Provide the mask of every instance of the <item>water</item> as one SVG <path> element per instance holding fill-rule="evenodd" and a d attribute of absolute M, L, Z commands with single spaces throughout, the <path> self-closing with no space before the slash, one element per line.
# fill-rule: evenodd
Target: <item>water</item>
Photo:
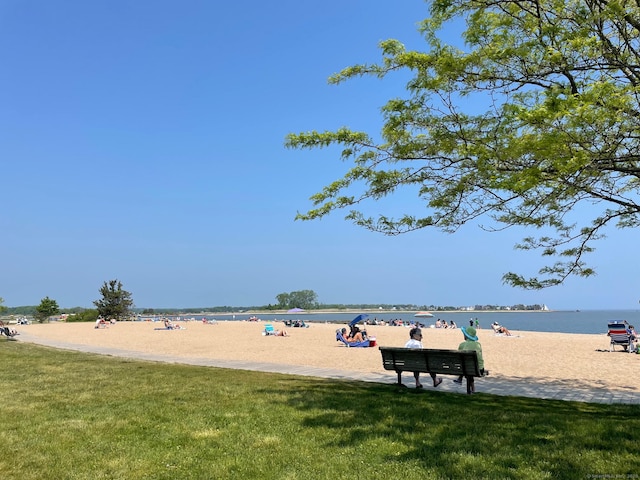
<path fill-rule="evenodd" d="M 434 318 L 414 318 L 415 312 L 387 312 L 381 313 L 369 312 L 369 320 L 376 318 L 387 322 L 394 319 L 402 319 L 405 323 L 415 319 L 426 325 L 432 325 L 438 318 L 448 321 L 454 320 L 458 326 L 469 326 L 469 319 L 478 319 L 481 328 L 489 329 L 491 324 L 496 321 L 513 332 L 521 330 L 526 331 L 571 333 L 586 334 L 601 334 L 607 332 L 607 322 L 614 320 L 626 320 L 638 330 L 640 326 L 640 310 L 583 310 L 585 311 L 485 312 L 433 312 Z M 284 320 L 302 320 L 308 323 L 330 323 L 347 324 L 357 316 L 357 313 L 307 313 L 285 314 L 263 314 L 255 315 L 263 321 L 280 322 Z M 203 318 L 221 321 L 236 321 L 247 320 L 255 314 L 201 315 L 189 315 L 181 316 L 181 320 L 192 319 L 200 320 Z"/>

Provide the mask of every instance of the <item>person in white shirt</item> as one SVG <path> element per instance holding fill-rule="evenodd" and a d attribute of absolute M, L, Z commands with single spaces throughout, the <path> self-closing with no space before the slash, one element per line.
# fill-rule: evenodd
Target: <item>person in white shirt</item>
<path fill-rule="evenodd" d="M 420 328 L 414 328 L 410 330 L 410 340 L 406 341 L 405 348 L 424 348 L 422 342 L 422 332 Z M 430 375 L 433 381 L 433 386 L 438 387 L 442 382 L 442 378 L 437 378 L 436 374 L 432 373 Z M 419 380 L 420 372 L 414 372 L 414 376 L 416 383 L 416 389 L 422 389 L 423 387 Z"/>

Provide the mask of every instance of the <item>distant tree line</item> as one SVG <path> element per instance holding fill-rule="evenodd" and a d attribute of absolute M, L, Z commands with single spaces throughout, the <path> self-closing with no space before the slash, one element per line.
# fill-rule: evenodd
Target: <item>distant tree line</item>
<path fill-rule="evenodd" d="M 474 311 L 503 310 L 538 311 L 545 310 L 545 306 L 538 304 L 529 305 L 521 304 L 508 305 L 489 304 L 469 306 L 451 306 L 404 304 L 328 304 L 319 302 L 317 293 L 312 290 L 301 290 L 277 294 L 275 304 L 252 306 L 225 306 L 180 308 L 134 308 L 131 293 L 122 288 L 122 284 L 116 279 L 104 283 L 100 290 L 101 298 L 93 302 L 96 308 L 90 309 L 78 307 L 63 310 L 69 315 L 66 321 L 72 322 L 94 321 L 100 316 L 106 319 L 126 320 L 136 314 L 149 315 L 169 315 L 195 313 L 239 313 L 258 310 L 277 311 L 299 308 L 309 311 L 318 310 L 381 310 L 414 311 L 425 310 L 437 312 L 448 311 L 470 310 Z M 0 297 L 0 314 L 31 316 L 43 322 L 49 317 L 61 313 L 56 301 L 45 297 L 38 306 L 5 307 Z"/>
<path fill-rule="evenodd" d="M 37 311 L 38 305 L 34 305 L 30 306 L 6 307 L 5 308 L 4 314 L 8 315 L 29 316 L 34 317 Z M 66 313 L 79 313 L 88 309 L 81 307 L 65 308 L 64 311 Z"/>

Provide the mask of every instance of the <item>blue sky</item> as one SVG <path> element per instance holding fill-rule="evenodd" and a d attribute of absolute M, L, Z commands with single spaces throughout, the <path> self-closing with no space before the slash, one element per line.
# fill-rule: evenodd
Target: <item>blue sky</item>
<path fill-rule="evenodd" d="M 375 133 L 381 124 L 379 109 L 387 99 L 403 95 L 403 78 L 355 80 L 339 86 L 327 85 L 328 76 L 352 64 L 379 61 L 379 41 L 395 37 L 411 49 L 425 47 L 415 25 L 428 14 L 423 0 L 386 1 L 366 0 L 309 2 L 205 1 L 85 1 L 3 0 L 0 4 L 0 133 L 1 181 L 0 294 L 7 306 L 34 305 L 47 295 L 62 307 L 91 306 L 104 280 L 120 279 L 138 307 L 247 306 L 273 304 L 278 293 L 314 289 L 322 303 L 403 303 L 449 305 L 544 303 L 555 309 L 638 308 L 637 259 L 630 258 L 638 241 L 631 232 L 613 232 L 590 258 L 599 275 L 591 279 L 571 279 L 563 286 L 535 293 L 503 286 L 500 277 L 509 269 L 533 275 L 541 265 L 538 254 L 514 251 L 512 245 L 527 233 L 515 230 L 491 235 L 471 225 L 452 235 L 426 230 L 391 239 L 355 227 L 336 214 L 317 222 L 294 221 L 295 213 L 310 208 L 309 197 L 348 169 L 332 151 L 294 151 L 283 148 L 287 133 L 333 129 L 344 126 Z M 413 199 L 399 197 L 388 200 L 401 209 Z"/>

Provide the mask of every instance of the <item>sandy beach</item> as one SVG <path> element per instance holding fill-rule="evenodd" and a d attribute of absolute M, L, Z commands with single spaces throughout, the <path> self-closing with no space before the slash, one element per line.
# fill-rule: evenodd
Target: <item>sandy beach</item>
<path fill-rule="evenodd" d="M 279 322 L 273 323 L 276 329 L 286 328 L 290 337 L 262 336 L 266 322 L 222 321 L 214 325 L 191 321 L 178 323 L 185 328 L 181 330 L 158 330 L 164 325 L 152 322 L 122 322 L 99 330 L 89 323 L 60 323 L 21 325 L 15 328 L 26 335 L 16 337 L 24 341 L 32 336 L 61 342 L 183 357 L 260 362 L 342 369 L 354 372 L 385 373 L 378 348 L 348 348 L 335 340 L 335 330 L 342 325 L 313 323 L 309 328 L 290 328 Z M 609 340 L 606 335 L 572 334 L 513 331 L 513 337 L 499 336 L 489 329 L 480 329 L 477 334 L 483 347 L 485 365 L 491 375 L 501 379 L 514 379 L 542 383 L 559 383 L 577 388 L 596 387 L 616 390 L 640 392 L 640 382 L 637 377 L 640 355 L 624 353 L 619 346 L 614 353 L 609 352 Z M 456 349 L 462 340 L 460 329 L 439 329 L 425 328 L 423 342 L 426 348 Z M 376 337 L 378 346 L 403 346 L 408 338 L 409 328 L 369 325 L 365 329 L 370 336 Z M 391 382 L 395 377 L 394 372 L 387 372 Z"/>

